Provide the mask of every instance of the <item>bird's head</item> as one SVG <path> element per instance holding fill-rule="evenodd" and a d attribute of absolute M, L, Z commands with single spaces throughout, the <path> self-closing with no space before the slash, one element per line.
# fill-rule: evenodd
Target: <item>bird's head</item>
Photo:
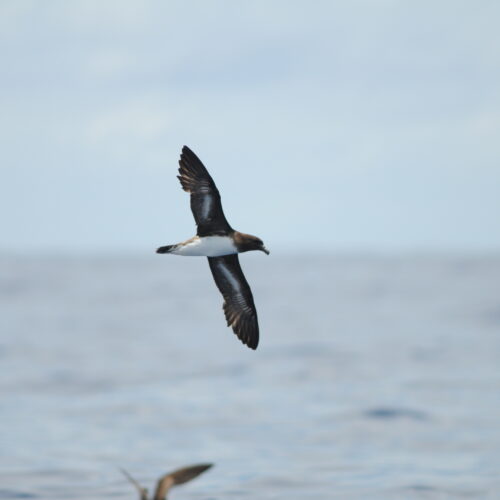
<path fill-rule="evenodd" d="M 235 232 L 234 237 L 239 253 L 254 250 L 259 250 L 269 255 L 270 253 L 264 245 L 263 241 L 259 238 L 255 236 L 239 232 Z"/>

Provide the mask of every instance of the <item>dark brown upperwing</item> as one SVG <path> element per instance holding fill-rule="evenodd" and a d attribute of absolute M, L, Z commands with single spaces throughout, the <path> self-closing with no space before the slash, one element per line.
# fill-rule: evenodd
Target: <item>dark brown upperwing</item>
<path fill-rule="evenodd" d="M 224 215 L 221 203 L 221 198 L 218 190 L 213 180 L 205 167 L 198 157 L 186 146 L 184 145 L 179 162 L 179 173 L 178 177 L 183 189 L 191 194 L 191 209 L 198 228 L 197 233 L 198 236 L 205 236 L 217 234 L 226 234 L 232 230 Z"/>
<path fill-rule="evenodd" d="M 170 488 L 177 485 L 190 481 L 208 469 L 211 468 L 213 464 L 200 464 L 179 469 L 170 473 L 168 473 L 161 477 L 157 484 L 156 491 L 155 490 L 154 500 L 164 500 Z"/>
<path fill-rule="evenodd" d="M 257 315 L 252 293 L 240 266 L 237 253 L 231 255 L 216 257 L 208 257 L 210 268 L 217 286 L 224 298 L 223 308 L 228 326 L 231 326 L 234 332 L 242 342 L 252 349 L 256 349 L 259 341 L 259 329 Z"/>

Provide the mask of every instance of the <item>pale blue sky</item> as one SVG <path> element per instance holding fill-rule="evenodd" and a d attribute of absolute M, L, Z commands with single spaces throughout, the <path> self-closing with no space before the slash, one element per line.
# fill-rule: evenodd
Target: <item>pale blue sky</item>
<path fill-rule="evenodd" d="M 220 189 L 227 218 L 235 228 L 261 236 L 271 250 L 284 251 L 290 244 L 304 252 L 315 242 L 327 251 L 499 251 L 500 247 L 500 4 L 496 1 L 252 1 L 58 1 L 2 0 L 0 7 L 0 61 L 2 70 L 0 102 L 0 227 L 0 251 L 127 251 L 150 253 L 156 246 L 189 238 L 195 231 L 187 197 L 176 179 L 177 158 L 183 144 L 189 145 L 207 165 Z"/>

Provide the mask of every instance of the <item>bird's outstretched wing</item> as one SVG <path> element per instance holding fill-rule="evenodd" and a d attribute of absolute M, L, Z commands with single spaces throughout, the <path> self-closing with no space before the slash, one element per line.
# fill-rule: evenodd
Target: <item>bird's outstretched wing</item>
<path fill-rule="evenodd" d="M 183 468 L 182 468 L 166 474 L 159 479 L 154 496 L 154 500 L 165 500 L 167 494 L 171 487 L 190 481 L 208 469 L 212 467 L 213 464 L 200 464 Z"/>
<path fill-rule="evenodd" d="M 197 232 L 198 236 L 204 236 L 220 234 L 226 234 L 232 230 L 224 215 L 221 203 L 221 198 L 218 190 L 213 180 L 205 167 L 198 157 L 186 146 L 184 145 L 179 162 L 179 173 L 178 178 L 184 190 L 190 193 L 191 197 L 191 209 L 198 229 Z"/>
<path fill-rule="evenodd" d="M 136 489 L 138 491 L 140 500 L 148 500 L 148 490 L 140 485 L 126 470 L 122 469 L 119 469 Z"/>
<path fill-rule="evenodd" d="M 228 256 L 212 257 L 208 258 L 210 268 L 217 286 L 224 298 L 224 302 L 223 307 L 228 326 L 231 326 L 234 332 L 242 342 L 252 349 L 256 349 L 259 341 L 259 331 L 257 314 L 251 290 L 242 271 L 237 254 L 226 255 Z"/>

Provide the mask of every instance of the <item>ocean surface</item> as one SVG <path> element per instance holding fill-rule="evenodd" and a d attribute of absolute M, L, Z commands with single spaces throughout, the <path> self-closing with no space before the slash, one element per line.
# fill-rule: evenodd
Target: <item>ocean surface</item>
<path fill-rule="evenodd" d="M 261 328 L 261 343 L 256 353 L 243 346 L 225 325 L 221 300 L 204 259 L 167 256 L 136 257 L 88 256 L 0 257 L 0 499 L 136 499 L 137 493 L 117 469 L 121 466 L 149 488 L 168 470 L 199 462 L 214 462 L 215 468 L 173 491 L 172 498 L 197 499 L 321 500 L 340 499 L 500 499 L 500 256 L 288 256 L 242 255 L 242 265 L 253 290 Z"/>

